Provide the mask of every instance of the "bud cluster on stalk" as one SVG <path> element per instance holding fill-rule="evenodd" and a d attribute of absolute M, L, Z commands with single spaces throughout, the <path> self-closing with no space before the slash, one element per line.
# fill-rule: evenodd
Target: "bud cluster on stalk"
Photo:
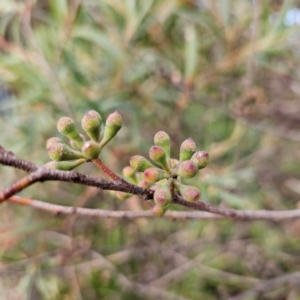
<path fill-rule="evenodd" d="M 82 128 L 90 139 L 88 141 L 85 136 L 79 133 L 79 131 L 73 119 L 66 117 L 60 118 L 57 124 L 57 129 L 61 134 L 69 139 L 70 146 L 68 145 L 62 140 L 56 137 L 49 138 L 46 145 L 49 156 L 52 160 L 52 161 L 44 165 L 44 167 L 61 170 L 71 170 L 84 163 L 89 160 L 97 158 L 104 147 L 117 133 L 122 128 L 122 119 L 119 113 L 116 111 L 108 116 L 106 120 L 103 136 L 100 141 L 100 138 L 102 119 L 99 113 L 93 110 L 92 110 L 82 117 L 81 124 Z"/>
<path fill-rule="evenodd" d="M 154 144 L 149 150 L 149 157 L 154 163 L 154 164 L 144 157 L 139 155 L 132 156 L 130 159 L 130 167 L 125 167 L 131 170 L 130 175 L 125 177 L 135 176 L 135 183 L 137 183 L 138 174 L 142 174 L 149 187 L 154 190 L 154 194 L 153 198 L 155 205 L 153 208 L 153 213 L 159 216 L 163 215 L 167 209 L 171 201 L 173 193 L 180 193 L 186 201 L 193 202 L 199 199 L 201 195 L 200 189 L 192 185 L 187 185 L 182 183 L 182 178 L 192 178 L 196 176 L 199 170 L 205 168 L 209 162 L 209 154 L 204 151 L 200 151 L 196 152 L 196 145 L 193 139 L 189 138 L 181 144 L 180 149 L 179 160 L 170 157 L 170 137 L 165 131 L 158 131 L 154 137 Z"/>

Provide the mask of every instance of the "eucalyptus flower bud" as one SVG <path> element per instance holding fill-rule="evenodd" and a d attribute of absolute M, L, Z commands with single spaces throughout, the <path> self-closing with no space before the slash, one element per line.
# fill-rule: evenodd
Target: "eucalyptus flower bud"
<path fill-rule="evenodd" d="M 85 157 L 89 159 L 93 159 L 98 157 L 101 151 L 99 144 L 94 141 L 86 141 L 82 147 L 82 153 L 84 156 Z"/>
<path fill-rule="evenodd" d="M 178 175 L 185 178 L 192 178 L 197 174 L 198 170 L 197 166 L 194 162 L 190 160 L 188 160 L 181 162 L 179 165 L 177 172 Z"/>
<path fill-rule="evenodd" d="M 154 167 L 154 165 L 145 158 L 144 157 L 139 155 L 135 155 L 130 158 L 130 165 L 135 171 L 139 172 L 143 172 L 147 169 L 151 167 Z"/>
<path fill-rule="evenodd" d="M 165 169 L 166 171 L 170 172 L 170 169 L 168 165 L 166 152 L 165 151 L 161 146 L 155 146 L 157 145 L 150 147 L 149 154 L 150 158 L 156 163 Z"/>
<path fill-rule="evenodd" d="M 163 216 L 164 214 L 167 210 L 169 205 L 164 206 L 156 205 L 154 207 L 153 205 L 152 211 L 155 216 Z"/>
<path fill-rule="evenodd" d="M 64 144 L 64 143 L 61 139 L 56 137 L 51 137 L 53 138 L 49 138 L 46 143 L 46 147 L 47 149 L 54 144 L 58 143 L 60 144 Z"/>
<path fill-rule="evenodd" d="M 197 187 L 189 185 L 185 185 L 180 183 L 177 187 L 178 187 L 181 194 L 184 199 L 189 202 L 193 202 L 198 200 L 200 198 L 201 194 L 200 190 Z"/>
<path fill-rule="evenodd" d="M 124 177 L 128 178 L 129 179 L 133 182 L 136 183 L 137 179 L 136 177 L 136 173 L 134 169 L 130 166 L 127 166 L 123 168 L 122 172 Z"/>
<path fill-rule="evenodd" d="M 204 168 L 208 165 L 209 161 L 209 153 L 204 151 L 198 151 L 200 152 L 196 152 L 192 157 L 191 160 L 196 163 L 196 164 L 199 170 L 200 169 Z"/>
<path fill-rule="evenodd" d="M 170 158 L 170 139 L 169 135 L 165 132 L 164 131 L 160 131 L 156 133 L 154 137 L 154 144 L 163 148 L 166 154 L 167 158 Z"/>
<path fill-rule="evenodd" d="M 135 171 L 132 167 L 128 166 L 127 166 L 123 168 L 122 172 L 124 177 L 128 177 L 128 178 L 132 177 L 135 173 Z"/>
<path fill-rule="evenodd" d="M 179 160 L 181 161 L 185 161 L 190 159 L 195 152 L 196 148 L 196 145 L 193 139 L 191 138 L 189 138 L 183 142 L 180 147 L 180 153 Z"/>
<path fill-rule="evenodd" d="M 102 149 L 117 133 L 121 128 L 122 126 L 122 120 L 121 115 L 117 112 L 119 111 L 115 111 L 115 112 L 109 115 L 106 121 L 106 125 L 105 127 L 104 134 L 103 138 L 100 143 L 100 148 Z"/>
<path fill-rule="evenodd" d="M 70 147 L 64 144 L 57 143 L 49 146 L 47 149 L 49 156 L 52 160 L 59 161 L 65 161 L 77 159 L 81 158 L 85 158 L 84 157 L 80 152 L 74 150 Z"/>
<path fill-rule="evenodd" d="M 57 128 L 59 132 L 63 135 L 67 137 L 71 140 L 77 141 L 81 141 L 81 138 L 79 132 L 73 119 L 72 119 L 68 117 L 63 117 L 61 118 L 60 118 L 57 124 Z"/>
<path fill-rule="evenodd" d="M 87 134 L 93 141 L 98 142 L 101 129 L 101 125 L 102 119 L 99 113 L 94 110 L 91 110 L 83 117 L 81 123 L 82 127 Z"/>
<path fill-rule="evenodd" d="M 171 200 L 172 197 L 171 192 L 168 186 L 164 186 L 164 187 L 157 188 L 154 193 L 153 199 L 156 205 L 163 206 L 165 206 L 169 204 Z"/>
<path fill-rule="evenodd" d="M 149 168 L 144 171 L 144 177 L 147 182 L 149 182 L 153 183 L 165 178 L 170 177 L 165 173 L 163 173 L 160 169 L 153 167 L 151 168 Z"/>
<path fill-rule="evenodd" d="M 49 162 L 42 167 L 44 167 L 52 169 L 68 171 L 72 170 L 78 166 L 86 162 L 86 159 L 77 159 L 79 160 L 65 161 L 53 161 Z"/>

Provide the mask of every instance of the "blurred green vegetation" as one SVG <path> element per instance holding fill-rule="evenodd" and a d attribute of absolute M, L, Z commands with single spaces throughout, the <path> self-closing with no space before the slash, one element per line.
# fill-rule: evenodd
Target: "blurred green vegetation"
<path fill-rule="evenodd" d="M 299 1 L 181 0 L 140 1 L 132 0 L 63 0 L 15 1 L 0 0 L 0 144 L 20 157 L 41 165 L 49 161 L 44 144 L 49 137 L 57 136 L 56 121 L 65 114 L 78 122 L 89 109 L 97 110 L 104 118 L 117 109 L 123 117 L 123 128 L 103 153 L 103 161 L 119 174 L 132 154 L 146 155 L 157 130 L 167 131 L 172 138 L 173 156 L 177 157 L 181 141 L 192 136 L 200 150 L 210 151 L 212 161 L 194 182 L 201 188 L 203 201 L 239 209 L 264 209 L 279 210 L 299 207 L 300 181 L 299 149 L 300 95 Z M 1 299 L 67 300 L 72 299 L 226 299 L 246 291 L 263 280 L 298 271 L 300 266 L 300 224 L 298 220 L 280 223 L 220 221 L 121 220 L 108 220 L 55 216 L 32 209 L 5 203 L 0 208 L 0 230 L 1 255 L 0 276 Z M 109 193 L 65 183 L 49 182 L 36 184 L 22 194 L 53 203 L 117 210 L 128 209 L 146 209 L 142 200 L 132 197 L 125 201 L 115 200 Z M 300 299 L 299 285 L 286 284 L 247 299 Z M 22 176 L 23 172 L 0 166 L 1 190 Z M 96 176 L 102 176 L 92 165 L 83 165 L 78 171 Z"/>

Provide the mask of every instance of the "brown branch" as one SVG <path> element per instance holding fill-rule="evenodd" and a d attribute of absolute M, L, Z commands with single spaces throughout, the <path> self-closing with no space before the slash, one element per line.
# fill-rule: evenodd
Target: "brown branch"
<path fill-rule="evenodd" d="M 20 159 L 10 152 L 9 152 L 0 147 L 0 163 L 6 165 L 12 166 L 27 171 L 31 171 L 32 173 L 18 181 L 18 182 L 0 192 L 0 202 L 4 201 L 34 183 L 40 181 L 40 182 L 53 180 L 54 181 L 59 181 L 70 182 L 87 186 L 93 186 L 105 190 L 109 190 L 120 191 L 137 195 L 147 200 L 153 199 L 153 190 L 137 186 L 126 182 L 126 184 L 121 181 L 111 181 L 82 174 L 72 171 L 59 171 L 37 166 L 33 164 Z M 172 203 L 187 207 L 196 210 L 204 211 L 210 213 L 220 215 L 226 218 L 231 218 L 243 221 L 256 220 L 261 220 L 278 221 L 287 219 L 300 218 L 300 210 L 275 211 L 261 210 L 254 211 L 252 210 L 237 210 L 215 206 L 201 201 L 197 201 L 192 203 L 185 201 L 182 197 L 175 193 L 172 200 Z M 202 218 L 202 216 L 192 213 L 182 212 L 181 217 L 176 217 L 174 212 L 170 218 L 197 218 Z M 139 216 L 132 216 L 129 218 L 140 217 L 150 217 L 150 212 L 140 212 Z M 118 212 L 120 215 L 115 217 L 121 217 L 123 212 Z M 129 213 L 122 216 L 126 217 L 130 215 Z M 109 214 L 113 217 L 113 212 Z M 213 218 L 221 218 L 217 216 Z"/>
<path fill-rule="evenodd" d="M 82 174 L 72 171 L 59 171 L 37 166 L 26 161 L 20 159 L 10 152 L 1 147 L 0 150 L 0 164 L 6 165 L 21 169 L 27 172 L 33 172 L 19 181 L 1 192 L 0 193 L 0 202 L 1 202 L 26 188 L 36 182 L 51 181 L 59 181 L 70 182 L 87 186 L 93 186 L 105 190 L 112 190 L 125 192 L 138 195 L 144 199 L 153 199 L 153 191 L 126 182 L 126 184 L 122 181 L 111 181 Z"/>

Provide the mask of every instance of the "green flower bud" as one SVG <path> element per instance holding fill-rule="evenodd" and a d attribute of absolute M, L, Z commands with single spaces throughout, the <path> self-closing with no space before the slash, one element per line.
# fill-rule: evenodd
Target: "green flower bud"
<path fill-rule="evenodd" d="M 122 172 L 124 177 L 128 177 L 129 178 L 133 176 L 134 174 L 135 176 L 135 171 L 132 167 L 128 166 L 127 166 L 123 168 Z"/>
<path fill-rule="evenodd" d="M 74 141 L 76 140 L 70 140 L 70 143 L 71 147 L 75 149 L 76 150 L 81 151 L 81 149 L 83 145 L 86 141 L 86 139 L 84 135 L 80 134 L 81 140 L 79 141 L 80 140 L 76 141 L 78 140 Z"/>
<path fill-rule="evenodd" d="M 152 160 L 159 165 L 163 167 L 166 171 L 170 172 L 170 169 L 167 162 L 167 156 L 165 150 L 160 146 L 158 146 L 154 145 L 156 146 L 152 146 L 149 151 L 149 155 Z"/>
<path fill-rule="evenodd" d="M 185 185 L 180 183 L 177 187 L 178 187 L 181 194 L 184 199 L 189 202 L 193 202 L 198 200 L 200 198 L 201 194 L 200 190 L 197 187 L 189 185 Z"/>
<path fill-rule="evenodd" d="M 189 138 L 183 142 L 180 147 L 180 153 L 179 160 L 181 161 L 185 161 L 190 159 L 195 152 L 196 148 L 196 145 L 193 139 L 191 138 Z"/>
<path fill-rule="evenodd" d="M 106 125 L 105 127 L 104 134 L 103 138 L 100 143 L 100 148 L 102 149 L 117 133 L 121 128 L 122 126 L 122 119 L 120 114 L 116 111 L 115 112 L 109 115 L 106 121 Z"/>
<path fill-rule="evenodd" d="M 67 137 L 71 140 L 77 141 L 81 141 L 81 138 L 79 132 L 73 119 L 72 119 L 68 117 L 63 117 L 61 118 L 60 118 L 57 124 L 57 128 L 59 132 L 63 135 Z"/>
<path fill-rule="evenodd" d="M 64 144 L 64 143 L 61 139 L 56 137 L 51 137 L 53 138 L 49 138 L 46 143 L 46 147 L 47 149 L 52 145 L 57 143 Z"/>
<path fill-rule="evenodd" d="M 209 153 L 204 151 L 201 151 L 197 152 L 192 156 L 191 160 L 197 165 L 198 169 L 200 169 L 204 168 L 208 165 L 209 161 Z"/>
<path fill-rule="evenodd" d="M 52 160 L 59 161 L 65 161 L 81 158 L 85 157 L 79 152 L 74 150 L 68 146 L 64 144 L 57 143 L 50 145 L 47 149 L 49 156 Z"/>
<path fill-rule="evenodd" d="M 171 200 L 172 197 L 171 192 L 168 186 L 164 186 L 164 187 L 157 188 L 154 193 L 153 199 L 156 205 L 163 206 L 165 206 L 169 204 Z"/>
<path fill-rule="evenodd" d="M 152 209 L 153 214 L 156 216 L 163 216 L 164 214 L 167 210 L 169 205 L 165 206 L 155 205 Z"/>
<path fill-rule="evenodd" d="M 86 141 L 82 147 L 82 153 L 84 156 L 85 157 L 89 159 L 93 159 L 98 157 L 101 151 L 99 144 L 93 141 Z"/>
<path fill-rule="evenodd" d="M 144 177 L 147 182 L 149 182 L 153 183 L 165 178 L 170 177 L 165 173 L 164 173 L 160 170 L 156 168 L 152 167 L 153 168 L 149 168 L 144 171 Z"/>
<path fill-rule="evenodd" d="M 86 159 L 77 159 L 79 160 L 67 161 L 52 161 L 48 163 L 43 166 L 44 167 L 52 169 L 68 171 L 72 170 L 78 166 L 86 162 Z"/>
<path fill-rule="evenodd" d="M 164 131 L 160 131 L 156 133 L 154 137 L 154 144 L 163 148 L 167 156 L 167 158 L 170 158 L 170 139 L 169 135 L 165 132 Z"/>
<path fill-rule="evenodd" d="M 134 183 L 138 182 L 137 181 L 136 173 L 134 169 L 130 166 L 127 166 L 123 168 L 122 172 L 124 177 L 129 179 L 130 180 Z"/>
<path fill-rule="evenodd" d="M 154 167 L 152 163 L 147 160 L 147 159 L 142 156 L 138 155 L 137 155 L 130 157 L 130 165 L 135 171 L 139 172 L 143 172 L 147 169 L 151 167 Z"/>
<path fill-rule="evenodd" d="M 181 162 L 179 165 L 177 172 L 178 175 L 185 178 L 192 178 L 197 174 L 198 170 L 197 166 L 194 162 L 190 160 L 188 160 Z"/>
<path fill-rule="evenodd" d="M 94 141 L 98 142 L 101 129 L 101 125 L 102 119 L 99 113 L 94 110 L 91 110 L 83 117 L 81 123 L 82 127 L 89 137 Z"/>

